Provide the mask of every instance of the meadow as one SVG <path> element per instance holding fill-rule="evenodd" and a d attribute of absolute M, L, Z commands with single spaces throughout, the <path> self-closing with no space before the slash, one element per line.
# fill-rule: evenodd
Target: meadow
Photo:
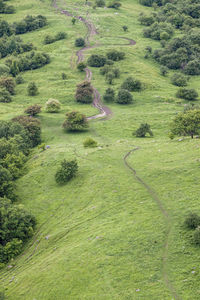
<path fill-rule="evenodd" d="M 58 7 L 65 9 L 76 15 L 86 16 L 88 10 L 88 18 L 96 27 L 99 33 L 90 43 L 100 45 L 85 52 L 85 60 L 92 54 L 105 54 L 110 48 L 126 52 L 126 59 L 114 64 L 121 69 L 121 77 L 114 81 L 113 88 L 117 90 L 126 77 L 133 76 L 141 80 L 146 89 L 133 93 L 134 101 L 131 105 L 107 104 L 113 112 L 111 119 L 90 121 L 90 129 L 82 133 L 65 133 L 61 127 L 67 111 L 78 110 L 89 116 L 99 113 L 93 106 L 77 104 L 74 99 L 76 85 L 84 80 L 85 75 L 76 69 L 76 48 L 73 43 L 77 37 L 85 36 L 86 28 L 81 21 L 72 26 L 71 18 L 64 15 L 54 8 L 51 0 L 10 0 L 10 4 L 14 5 L 17 9 L 15 14 L 2 17 L 10 22 L 20 20 L 28 14 L 34 15 L 41 14 L 47 17 L 48 25 L 41 29 L 21 35 L 22 40 L 33 42 L 37 49 L 49 53 L 52 62 L 40 69 L 23 73 L 25 83 L 18 86 L 12 103 L 0 103 L 0 119 L 7 120 L 22 113 L 28 105 L 38 103 L 44 107 L 46 101 L 50 98 L 58 99 L 62 105 L 61 113 L 49 114 L 43 110 L 39 117 L 42 123 L 42 135 L 44 143 L 51 147 L 45 151 L 34 149 L 26 166 L 26 174 L 17 181 L 17 193 L 22 204 L 36 216 L 37 224 L 35 235 L 26 245 L 22 253 L 0 272 L 0 283 L 8 300 L 17 300 L 106 299 L 173 299 L 196 300 L 200 298 L 200 271 L 199 267 L 200 249 L 193 244 L 191 232 L 185 229 L 183 224 L 186 214 L 190 211 L 199 211 L 199 189 L 200 174 L 199 139 L 177 138 L 171 141 L 168 136 L 170 122 L 178 112 L 183 110 L 186 101 L 181 101 L 174 96 L 178 89 L 170 83 L 171 70 L 166 78 L 160 75 L 160 66 L 152 59 L 144 59 L 144 48 L 149 45 L 153 48 L 158 47 L 159 43 L 143 37 L 143 29 L 138 20 L 138 15 L 142 12 L 150 12 L 152 9 L 140 5 L 137 0 L 123 0 L 120 10 L 96 8 L 84 5 L 85 1 L 57 0 Z M 63 186 L 56 185 L 54 176 L 60 162 L 64 158 L 68 159 L 77 158 L 79 169 L 78 176 Z M 139 148 L 128 157 L 128 162 L 136 171 L 138 175 L 155 193 L 170 217 L 166 218 L 155 199 L 124 164 L 124 156 L 135 147 Z M 109 86 L 97 68 L 92 68 L 93 75 L 92 84 L 102 95 Z M 154 136 L 151 138 L 136 138 L 131 134 L 144 122 L 150 123 Z M 48 45 L 43 44 L 44 35 L 55 33 L 59 31 L 67 32 L 67 39 Z M 39 95 L 32 97 L 28 96 L 26 88 L 30 81 L 35 81 L 39 89 Z M 97 148 L 87 149 L 83 148 L 83 142 L 86 137 L 92 137 L 99 143 Z M 189 83 L 190 87 L 199 91 L 199 76 L 193 76 Z M 124 41 L 118 37 L 126 37 L 136 40 L 135 46 L 124 46 Z M 123 32 L 122 25 L 128 25 L 128 32 Z M 67 79 L 63 80 L 61 76 L 62 72 L 66 73 Z"/>

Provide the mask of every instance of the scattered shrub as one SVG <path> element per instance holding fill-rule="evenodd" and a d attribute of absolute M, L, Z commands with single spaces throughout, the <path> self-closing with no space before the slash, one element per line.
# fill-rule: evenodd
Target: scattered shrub
<path fill-rule="evenodd" d="M 165 66 L 161 66 L 160 69 L 160 73 L 162 76 L 166 76 L 167 75 L 169 71 L 167 67 Z"/>
<path fill-rule="evenodd" d="M 66 72 L 65 74 L 64 71 L 61 75 L 63 80 L 66 80 L 67 78 Z"/>
<path fill-rule="evenodd" d="M 30 82 L 27 88 L 28 95 L 30 96 L 34 96 L 38 94 L 38 89 L 35 83 L 36 82 Z"/>
<path fill-rule="evenodd" d="M 176 96 L 176 97 L 181 98 L 187 100 L 196 100 L 198 98 L 198 94 L 196 90 L 194 89 L 181 88 L 177 91 Z"/>
<path fill-rule="evenodd" d="M 0 88 L 0 102 L 4 103 L 8 103 L 12 101 L 12 98 L 10 94 L 7 90 L 6 88 Z"/>
<path fill-rule="evenodd" d="M 60 110 L 61 106 L 59 101 L 55 99 L 51 99 L 50 97 L 46 103 L 45 108 L 47 112 L 52 113 L 56 113 Z"/>
<path fill-rule="evenodd" d="M 85 40 L 82 38 L 77 38 L 75 41 L 75 46 L 78 47 L 84 47 L 85 45 Z"/>
<path fill-rule="evenodd" d="M 99 7 L 104 7 L 105 5 L 105 1 L 103 0 L 96 0 L 96 6 Z"/>
<path fill-rule="evenodd" d="M 85 139 L 83 143 L 84 147 L 92 148 L 97 147 L 97 142 L 91 138 L 89 137 Z"/>
<path fill-rule="evenodd" d="M 92 67 L 103 67 L 106 63 L 106 58 L 102 55 L 91 55 L 88 59 L 87 64 Z"/>
<path fill-rule="evenodd" d="M 85 115 L 82 114 L 78 112 L 74 111 L 66 114 L 66 119 L 63 124 L 63 128 L 67 131 L 82 131 L 88 128 L 88 122 L 85 116 Z"/>
<path fill-rule="evenodd" d="M 77 86 L 76 94 L 75 97 L 77 102 L 84 103 L 92 103 L 93 99 L 93 89 L 90 82 L 86 81 L 83 82 L 78 85 Z"/>
<path fill-rule="evenodd" d="M 8 75 L 10 70 L 8 66 L 4 64 L 0 64 L 0 76 L 4 76 Z"/>
<path fill-rule="evenodd" d="M 110 72 L 106 73 L 106 82 L 111 85 L 112 84 L 115 77 L 113 73 L 114 72 Z"/>
<path fill-rule="evenodd" d="M 120 9 L 119 8 L 121 5 L 122 4 L 118 1 L 112 1 L 108 6 L 108 8 Z"/>
<path fill-rule="evenodd" d="M 77 65 L 77 69 L 81 72 L 83 72 L 87 66 L 84 62 L 81 62 Z"/>
<path fill-rule="evenodd" d="M 41 106 L 37 104 L 30 106 L 27 108 L 26 108 L 24 112 L 28 115 L 30 116 L 34 116 L 38 115 L 41 111 Z"/>
<path fill-rule="evenodd" d="M 140 81 L 131 77 L 128 77 L 123 83 L 121 86 L 122 89 L 127 90 L 132 92 L 133 91 L 140 91 L 142 89 L 142 85 Z"/>
<path fill-rule="evenodd" d="M 39 15 L 35 17 L 28 15 L 24 18 L 24 19 L 18 22 L 15 22 L 12 27 L 14 28 L 15 35 L 16 34 L 23 34 L 27 32 L 33 31 L 43 27 L 46 26 L 47 22 L 47 20 L 45 16 Z"/>
<path fill-rule="evenodd" d="M 108 88 L 105 93 L 103 97 L 104 101 L 109 102 L 114 102 L 115 100 L 115 91 L 113 89 L 109 88 Z"/>
<path fill-rule="evenodd" d="M 67 36 L 67 34 L 63 32 L 59 32 L 55 35 L 56 36 L 46 35 L 44 39 L 44 44 L 50 44 L 55 42 L 61 40 L 65 39 Z"/>
<path fill-rule="evenodd" d="M 200 227 L 200 216 L 195 213 L 192 213 L 192 212 L 188 214 L 186 218 L 184 223 L 188 229 L 196 229 L 199 225 Z"/>
<path fill-rule="evenodd" d="M 114 61 L 119 61 L 124 59 L 125 55 L 125 54 L 126 53 L 115 50 L 111 50 L 106 54 L 108 59 Z"/>
<path fill-rule="evenodd" d="M 200 227 L 197 227 L 195 230 L 193 235 L 194 243 L 199 246 L 200 244 Z"/>
<path fill-rule="evenodd" d="M 128 27 L 125 25 L 123 26 L 122 27 L 125 33 L 126 32 L 128 31 Z"/>
<path fill-rule="evenodd" d="M 12 95 L 16 94 L 15 93 L 15 84 L 16 86 L 14 79 L 11 77 L 1 77 L 0 80 L 0 87 L 4 88 Z"/>
<path fill-rule="evenodd" d="M 135 137 L 145 137 L 147 133 L 151 136 L 153 136 L 153 134 L 150 128 L 150 125 L 146 123 L 142 123 L 140 126 L 133 134 L 137 136 Z"/>
<path fill-rule="evenodd" d="M 122 104 L 128 104 L 132 102 L 133 100 L 133 98 L 131 94 L 128 90 L 122 89 L 120 90 L 119 90 L 116 100 L 117 103 Z"/>
<path fill-rule="evenodd" d="M 78 165 L 76 160 L 66 161 L 65 159 L 61 162 L 61 166 L 57 171 L 55 175 L 55 179 L 58 184 L 62 184 L 66 183 L 71 179 L 76 176 L 78 169 Z"/>
<path fill-rule="evenodd" d="M 20 75 L 18 75 L 15 80 L 16 84 L 23 84 L 25 82 L 24 78 Z"/>
<path fill-rule="evenodd" d="M 173 85 L 180 86 L 180 87 L 187 86 L 187 79 L 188 81 L 187 77 L 180 73 L 174 73 L 171 78 L 171 81 Z"/>

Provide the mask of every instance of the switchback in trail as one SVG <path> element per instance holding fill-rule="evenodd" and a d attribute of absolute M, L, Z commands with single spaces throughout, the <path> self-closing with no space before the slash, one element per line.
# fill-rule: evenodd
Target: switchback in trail
<path fill-rule="evenodd" d="M 53 6 L 63 14 L 67 16 L 73 17 L 80 21 L 84 23 L 84 24 L 87 28 L 87 32 L 85 40 L 86 40 L 87 46 L 83 47 L 83 48 L 76 52 L 77 58 L 77 64 L 83 61 L 84 59 L 84 52 L 90 49 L 98 47 L 103 46 L 103 45 L 96 44 L 92 46 L 91 47 L 90 42 L 91 38 L 98 34 L 98 33 L 93 23 L 89 22 L 86 18 L 84 18 L 81 16 L 74 16 L 73 14 L 66 10 L 59 8 L 57 4 L 57 0 L 53 0 Z M 109 118 L 112 114 L 112 112 L 109 107 L 103 105 L 101 100 L 101 96 L 97 89 L 93 87 L 94 91 L 94 93 L 93 106 L 99 110 L 99 114 L 88 117 L 86 118 L 89 120 L 101 118 L 101 120 L 105 120 Z M 112 44 L 112 46 L 132 46 L 136 44 L 137 43 L 133 40 L 125 37 L 117 37 L 120 39 L 124 39 L 128 41 L 130 43 L 126 44 Z M 93 76 L 91 69 L 87 68 L 85 69 L 86 75 L 85 80 L 90 81 L 92 80 L 92 74 Z"/>

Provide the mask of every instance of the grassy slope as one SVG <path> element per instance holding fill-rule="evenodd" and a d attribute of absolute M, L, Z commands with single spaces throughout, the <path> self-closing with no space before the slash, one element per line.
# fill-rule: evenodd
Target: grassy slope
<path fill-rule="evenodd" d="M 200 299 L 198 262 L 199 250 L 190 243 L 190 232 L 186 233 L 182 226 L 185 213 L 190 209 L 198 209 L 199 183 L 199 141 L 187 139 L 181 142 L 168 140 L 168 125 L 175 113 L 184 107 L 173 98 L 177 88 L 170 84 L 170 79 L 159 76 L 159 66 L 152 61 L 143 59 L 143 50 L 147 44 L 156 47 L 159 43 L 142 38 L 142 29 L 137 20 L 139 12 L 150 10 L 139 5 L 136 0 L 124 0 L 122 9 L 116 15 L 114 10 L 97 9 L 89 16 L 100 32 L 97 38 L 102 47 L 88 51 L 88 55 L 92 53 L 103 53 L 111 47 L 109 43 L 124 43 L 117 36 L 125 36 L 135 39 L 137 43 L 134 47 L 116 47 L 126 52 L 126 60 L 117 64 L 122 72 L 121 79 L 114 81 L 116 90 L 127 75 L 134 75 L 142 80 L 147 88 L 141 93 L 134 93 L 135 103 L 129 106 L 110 105 L 114 115 L 108 122 L 92 122 L 90 132 L 81 134 L 65 134 L 61 128 L 65 112 L 71 109 L 78 109 L 89 115 L 96 113 L 92 107 L 76 105 L 73 99 L 76 83 L 85 77 L 70 67 L 70 60 L 75 61 L 74 39 L 87 33 L 85 28 L 81 22 L 72 27 L 70 19 L 55 12 L 51 6 L 51 1 L 13 0 L 11 2 L 18 5 L 17 14 L 5 17 L 11 21 L 20 19 L 27 14 L 45 14 L 50 24 L 46 28 L 21 36 L 26 41 L 33 41 L 38 48 L 51 54 L 52 63 L 39 70 L 24 73 L 25 84 L 17 87 L 17 94 L 11 104 L 0 104 L 1 118 L 8 119 L 23 112 L 24 108 L 30 103 L 45 103 L 48 98 L 58 98 L 63 104 L 61 113 L 53 115 L 42 112 L 41 117 L 44 142 L 50 145 L 50 150 L 41 153 L 37 150 L 27 165 L 29 172 L 18 181 L 18 192 L 23 204 L 36 215 L 38 220 L 38 229 L 36 235 L 26 247 L 24 253 L 11 263 L 15 268 L 1 271 L 1 281 L 6 291 L 7 298 L 13 300 L 32 299 L 168 299 L 172 297 L 163 280 L 162 267 L 163 245 L 165 241 L 166 224 L 158 207 L 146 190 L 136 181 L 123 162 L 124 155 L 137 145 L 141 149 L 133 153 L 129 160 L 139 174 L 157 193 L 170 215 L 173 226 L 169 241 L 169 251 L 167 265 L 169 276 L 182 299 Z M 77 155 L 80 168 L 78 176 L 64 187 L 57 186 L 54 180 L 54 174 L 60 161 L 64 158 L 71 158 Z M 151 123 L 155 136 L 151 139 L 136 139 L 130 134 L 144 121 Z M 45 34 L 65 30 L 68 34 L 68 39 L 51 45 L 41 45 Z M 26 96 L 26 86 L 32 80 L 36 80 L 41 94 L 33 98 Z M 93 84 L 103 94 L 107 86 L 98 70 L 94 70 Z M 82 142 L 86 136 L 94 137 L 101 147 L 90 150 L 83 149 Z M 83 5 L 84 1 L 63 1 L 59 4 L 75 12 L 74 7 Z M 193 78 L 190 83 L 191 87 L 198 88 L 198 78 Z M 65 83 L 61 78 L 61 72 L 66 72 L 68 78 Z M 124 34 L 121 28 L 126 23 L 130 31 Z M 85 8 L 81 6 L 81 14 L 85 16 Z M 44 239 L 48 234 L 50 239 Z M 194 267 L 196 272 L 191 274 Z M 105 35 L 112 36 L 105 39 Z"/>

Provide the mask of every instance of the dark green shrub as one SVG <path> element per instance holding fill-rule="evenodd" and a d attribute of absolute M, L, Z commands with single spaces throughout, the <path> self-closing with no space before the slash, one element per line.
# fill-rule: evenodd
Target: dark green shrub
<path fill-rule="evenodd" d="M 84 62 L 81 62 L 77 65 L 77 69 L 81 72 L 83 72 L 87 66 Z"/>
<path fill-rule="evenodd" d="M 7 154 L 1 163 L 1 161 L 0 160 L 0 164 L 9 171 L 13 179 L 17 179 L 18 178 L 23 174 L 22 169 L 27 158 L 26 157 L 22 152 L 18 152 L 17 154 Z"/>
<path fill-rule="evenodd" d="M 18 75 L 15 80 L 16 84 L 23 84 L 25 82 L 24 78 L 20 75 Z"/>
<path fill-rule="evenodd" d="M 115 100 L 115 91 L 113 89 L 109 88 L 108 88 L 105 93 L 103 97 L 104 101 L 109 102 L 114 102 Z"/>
<path fill-rule="evenodd" d="M 181 88 L 177 91 L 176 96 L 176 97 L 191 101 L 192 100 L 196 100 L 198 98 L 198 94 L 196 90 L 194 89 Z"/>
<path fill-rule="evenodd" d="M 109 71 L 110 73 L 111 67 L 106 64 L 107 65 L 105 65 L 101 68 L 100 69 L 100 74 L 103 75 L 107 74 Z"/>
<path fill-rule="evenodd" d="M 110 8 L 119 9 L 119 8 L 121 5 L 122 4 L 118 1 L 112 1 L 109 5 L 108 3 L 108 8 Z"/>
<path fill-rule="evenodd" d="M 44 39 L 44 44 L 50 44 L 55 42 L 55 41 L 54 37 L 50 35 L 46 35 Z"/>
<path fill-rule="evenodd" d="M 52 113 L 56 113 L 60 110 L 61 106 L 59 101 L 55 99 L 49 99 L 46 103 L 45 107 L 47 112 Z"/>
<path fill-rule="evenodd" d="M 169 70 L 166 66 L 161 66 L 160 69 L 160 73 L 162 76 L 166 76 L 168 74 Z"/>
<path fill-rule="evenodd" d="M 125 33 L 126 32 L 128 31 L 128 27 L 125 25 L 123 26 L 122 27 Z"/>
<path fill-rule="evenodd" d="M 12 95 L 16 94 L 15 93 L 15 87 L 16 85 L 14 79 L 11 77 L 0 77 L 0 87 L 5 88 L 6 88 L 7 91 Z"/>
<path fill-rule="evenodd" d="M 55 36 L 55 41 L 57 41 L 62 40 L 67 38 L 67 34 L 64 32 L 58 32 Z"/>
<path fill-rule="evenodd" d="M 14 28 L 15 34 L 23 34 L 27 32 L 36 30 L 45 26 L 46 26 L 47 22 L 47 20 L 45 16 L 39 15 L 35 17 L 28 15 L 24 18 L 24 19 L 18 22 L 15 22 L 12 27 Z"/>
<path fill-rule="evenodd" d="M 77 102 L 84 103 L 92 103 L 93 99 L 93 89 L 90 82 L 86 81 L 83 82 L 78 85 L 77 86 L 76 94 L 75 97 Z"/>
<path fill-rule="evenodd" d="M 34 116 L 38 115 L 41 111 L 41 106 L 37 104 L 30 106 L 27 108 L 26 108 L 24 112 L 28 115 L 30 116 Z"/>
<path fill-rule="evenodd" d="M 28 95 L 30 96 L 34 96 L 38 94 L 38 89 L 35 83 L 36 82 L 30 82 L 27 88 Z"/>
<path fill-rule="evenodd" d="M 180 86 L 180 87 L 187 86 L 187 81 L 188 81 L 187 77 L 180 73 L 174 73 L 171 78 L 171 81 L 173 85 Z"/>
<path fill-rule="evenodd" d="M 61 75 L 62 79 L 65 80 L 67 79 L 67 77 L 66 73 L 63 72 Z"/>
<path fill-rule="evenodd" d="M 184 223 L 187 228 L 190 229 L 196 229 L 199 225 L 200 227 L 200 216 L 198 214 L 194 213 L 192 213 L 192 212 L 188 214 L 186 218 Z"/>
<path fill-rule="evenodd" d="M 200 75 L 200 64 L 199 60 L 196 59 L 194 60 L 189 61 L 187 65 L 184 68 L 184 73 L 188 75 Z"/>
<path fill-rule="evenodd" d="M 122 89 L 127 90 L 132 92 L 133 91 L 140 91 L 142 89 L 142 85 L 140 81 L 131 77 L 128 77 L 123 83 L 121 86 Z"/>
<path fill-rule="evenodd" d="M 25 116 L 19 116 L 12 119 L 15 122 L 17 122 L 23 126 L 27 133 L 27 137 L 29 138 L 30 142 L 30 146 L 31 148 L 36 146 L 41 143 L 41 128 L 40 121 L 37 119 L 33 117 Z"/>
<path fill-rule="evenodd" d="M 124 59 L 125 57 L 125 53 L 120 51 L 115 50 L 111 50 L 106 54 L 108 59 L 114 61 L 119 61 Z"/>
<path fill-rule="evenodd" d="M 147 133 L 151 136 L 153 136 L 153 134 L 150 128 L 150 125 L 146 123 L 142 123 L 144 124 L 141 124 L 139 128 L 132 134 L 137 136 L 135 137 L 145 137 Z"/>
<path fill-rule="evenodd" d="M 110 72 L 106 73 L 106 82 L 111 85 L 112 84 L 115 77 L 113 73 L 114 72 Z"/>
<path fill-rule="evenodd" d="M 82 131 L 88 128 L 89 127 L 87 119 L 86 119 L 85 115 L 81 114 L 81 113 L 74 111 L 66 114 L 66 119 L 63 124 L 63 128 L 67 131 Z"/>
<path fill-rule="evenodd" d="M 85 45 L 85 40 L 82 38 L 77 38 L 75 41 L 75 46 L 78 47 L 84 47 Z"/>
<path fill-rule="evenodd" d="M 104 7 L 105 5 L 105 1 L 103 0 L 96 0 L 96 6 L 99 7 Z"/>
<path fill-rule="evenodd" d="M 62 184 L 66 183 L 71 179 L 76 176 L 78 169 L 78 165 L 76 160 L 66 161 L 65 159 L 61 162 L 61 166 L 57 171 L 55 175 L 55 179 L 58 184 Z"/>
<path fill-rule="evenodd" d="M 14 188 L 13 183 L 13 178 L 10 172 L 5 168 L 0 165 L 0 197 L 6 197 L 12 199 L 13 199 L 13 192 Z"/>
<path fill-rule="evenodd" d="M 7 90 L 6 88 L 0 88 L 0 102 L 4 103 L 8 103 L 12 101 L 12 98 L 10 94 Z"/>
<path fill-rule="evenodd" d="M 112 71 L 113 75 L 114 73 L 114 78 L 120 78 L 120 69 L 118 68 L 113 68 Z"/>
<path fill-rule="evenodd" d="M 83 143 L 84 147 L 86 148 L 89 147 L 87 148 L 92 148 L 97 147 L 97 142 L 91 138 L 89 137 L 85 139 Z"/>
<path fill-rule="evenodd" d="M 193 235 L 194 243 L 199 246 L 200 244 L 200 227 L 197 227 L 195 230 Z"/>
<path fill-rule="evenodd" d="M 0 64 L 0 76 L 4 76 L 8 75 L 10 70 L 8 66 L 4 64 Z"/>
<path fill-rule="evenodd" d="M 122 104 L 128 104 L 132 102 L 133 100 L 133 98 L 131 94 L 128 90 L 122 89 L 120 90 L 119 90 L 116 100 L 117 103 Z"/>
<path fill-rule="evenodd" d="M 87 64 L 92 67 L 103 67 L 106 63 L 106 58 L 102 55 L 91 55 L 88 59 Z"/>

